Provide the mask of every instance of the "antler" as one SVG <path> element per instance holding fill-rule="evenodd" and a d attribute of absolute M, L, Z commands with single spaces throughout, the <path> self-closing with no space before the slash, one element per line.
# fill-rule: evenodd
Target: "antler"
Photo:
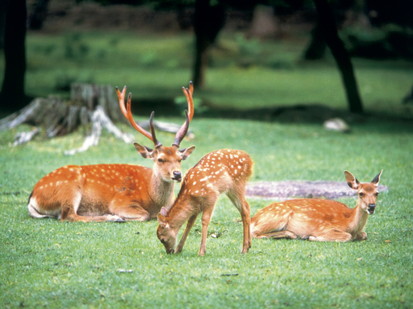
<path fill-rule="evenodd" d="M 155 147 L 157 147 L 161 146 L 161 143 L 157 141 L 155 134 L 155 130 L 153 124 L 153 120 L 154 112 L 151 113 L 150 120 L 150 126 L 151 134 L 140 126 L 134 121 L 131 109 L 131 99 L 132 95 L 130 92 L 128 95 L 128 99 L 125 108 L 125 96 L 127 87 L 125 86 L 124 86 L 121 93 L 118 88 L 119 87 L 116 87 L 116 91 L 118 98 L 119 106 L 124 117 L 128 120 L 132 127 L 140 133 L 142 134 L 149 139 L 154 143 Z"/>
<path fill-rule="evenodd" d="M 187 100 L 188 106 L 188 111 L 185 111 L 186 119 L 185 123 L 183 124 L 176 134 L 174 142 L 172 145 L 178 147 L 188 131 L 189 125 L 193 117 L 194 113 L 194 109 L 193 98 L 192 96 L 194 91 L 194 87 L 192 81 L 190 81 L 189 86 L 188 88 L 184 87 L 182 87 L 183 92 Z"/>

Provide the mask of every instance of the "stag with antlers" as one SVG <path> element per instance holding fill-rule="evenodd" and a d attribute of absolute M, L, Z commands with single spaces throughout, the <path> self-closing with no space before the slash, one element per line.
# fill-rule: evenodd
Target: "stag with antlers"
<path fill-rule="evenodd" d="M 54 217 L 62 220 L 87 222 L 94 221 L 113 221 L 122 222 L 126 220 L 146 221 L 155 218 L 161 208 L 172 206 L 174 195 L 174 182 L 180 182 L 182 177 L 181 170 L 181 161 L 186 159 L 192 152 L 195 147 L 180 149 L 180 145 L 187 132 L 194 113 L 193 98 L 193 86 L 191 82 L 188 88 L 183 87 L 183 91 L 186 97 L 188 105 L 185 122 L 177 132 L 172 146 L 164 146 L 157 140 L 153 123 L 154 111 L 150 117 L 150 133 L 134 121 L 131 109 L 131 94 L 128 95 L 127 103 L 125 104 L 126 85 L 121 92 L 116 88 L 120 108 L 124 116 L 137 131 L 152 141 L 154 145 L 153 149 L 136 143 L 133 145 L 143 158 L 154 160 L 153 169 L 137 165 L 119 164 L 104 164 L 80 166 L 76 165 L 61 167 L 40 179 L 34 187 L 29 199 L 28 208 L 29 214 L 34 218 Z"/>

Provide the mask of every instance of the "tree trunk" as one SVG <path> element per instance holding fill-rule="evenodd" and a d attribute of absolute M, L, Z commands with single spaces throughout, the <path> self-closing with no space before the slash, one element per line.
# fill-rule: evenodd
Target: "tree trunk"
<path fill-rule="evenodd" d="M 48 138 L 70 134 L 80 127 L 87 127 L 89 132 L 85 139 L 83 144 L 78 148 L 66 151 L 65 154 L 71 155 L 80 152 L 85 151 L 91 147 L 98 144 L 101 134 L 103 128 L 120 139 L 127 143 L 133 142 L 133 136 L 122 132 L 114 123 L 121 120 L 126 122 L 121 113 L 116 99 L 113 87 L 108 85 L 76 84 L 71 85 L 71 96 L 69 101 L 63 101 L 57 98 L 38 98 L 32 101 L 29 105 L 5 118 L 0 120 L 0 131 L 14 128 L 22 124 L 28 124 L 36 127 L 28 132 L 21 132 L 16 135 L 13 145 L 16 146 L 28 142 L 43 130 Z M 159 122 L 155 122 L 154 126 L 158 130 L 176 134 L 181 126 L 173 123 Z M 143 127 L 149 130 L 149 120 L 140 124 Z M 187 132 L 187 138 L 194 138 L 193 132 Z"/>
<path fill-rule="evenodd" d="M 4 47 L 5 69 L 1 93 L 0 98 L 1 102 L 0 106 L 5 110 L 15 110 L 23 106 L 25 102 L 25 82 L 26 60 L 25 43 L 27 15 L 26 4 L 26 0 L 7 0 L 1 5 L 5 7 L 4 18 Z"/>
<path fill-rule="evenodd" d="M 204 76 L 207 64 L 209 47 L 214 43 L 219 32 L 225 24 L 225 9 L 222 3 L 219 2 L 211 6 L 212 1 L 206 0 L 196 0 L 195 6 L 194 21 L 195 43 L 195 54 L 193 68 L 193 83 L 196 88 L 202 88 L 205 83 L 205 78 Z"/>
<path fill-rule="evenodd" d="M 351 60 L 341 40 L 338 35 L 337 27 L 330 7 L 327 0 L 314 0 L 315 5 L 318 13 L 319 23 L 325 37 L 326 42 L 330 49 L 337 64 L 341 74 L 346 93 L 348 103 L 350 111 L 356 113 L 363 113 L 363 107 L 356 80 Z"/>
<path fill-rule="evenodd" d="M 5 27 L 6 13 L 8 5 L 8 2 L 6 1 L 0 1 L 0 50 L 3 50 L 4 48 L 4 31 Z"/>
<path fill-rule="evenodd" d="M 30 29 L 34 30 L 38 30 L 42 29 L 44 21 L 46 20 L 48 8 L 49 0 L 36 0 L 32 3 L 31 8 L 32 6 L 31 10 L 28 23 Z"/>
<path fill-rule="evenodd" d="M 304 53 L 304 59 L 307 60 L 318 60 L 323 58 L 325 53 L 326 48 L 326 44 L 324 36 L 323 30 L 318 21 L 311 32 L 311 39 L 309 44 Z"/>

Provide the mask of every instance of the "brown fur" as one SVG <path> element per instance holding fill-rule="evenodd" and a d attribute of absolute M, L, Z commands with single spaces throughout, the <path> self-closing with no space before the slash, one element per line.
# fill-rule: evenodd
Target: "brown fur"
<path fill-rule="evenodd" d="M 34 187 L 28 204 L 29 214 L 35 218 L 52 217 L 70 221 L 117 221 L 130 220 L 145 221 L 155 218 L 162 206 L 170 207 L 173 201 L 174 172 L 180 171 L 181 162 L 184 152 L 186 158 L 192 151 L 194 147 L 188 148 L 182 153 L 173 146 L 159 148 L 154 155 L 154 168 L 152 169 L 146 167 L 122 164 L 109 164 L 78 166 L 68 166 L 62 167 L 43 177 Z M 162 148 L 167 148 L 169 154 L 162 156 L 168 160 L 162 162 L 157 162 L 156 158 L 163 153 Z M 168 148 L 174 148 L 174 153 Z"/>
<path fill-rule="evenodd" d="M 339 241 L 362 240 L 367 239 L 367 235 L 364 231 L 368 216 L 369 210 L 369 206 L 376 205 L 377 193 L 377 188 L 381 173 L 376 176 L 371 183 L 365 183 L 361 184 L 351 173 L 345 171 L 346 179 L 350 187 L 358 191 L 358 198 L 356 208 L 349 208 L 344 204 L 336 201 L 317 199 L 296 199 L 272 204 L 258 211 L 251 221 L 251 232 L 253 237 L 260 238 L 294 238 L 308 239 L 314 241 Z"/>
<path fill-rule="evenodd" d="M 181 252 L 187 237 L 199 213 L 202 212 L 202 234 L 201 245 L 198 254 L 203 256 L 206 251 L 206 242 L 208 226 L 217 200 L 220 194 L 225 193 L 240 212 L 243 223 L 243 232 L 244 236 L 242 253 L 246 253 L 251 246 L 250 231 L 250 209 L 249 205 L 245 199 L 245 191 L 246 183 L 252 172 L 252 167 L 253 163 L 249 155 L 242 151 L 227 149 L 222 149 L 210 153 L 203 157 L 193 168 L 188 171 L 178 196 L 168 213 L 165 208 L 158 216 L 159 225 L 157 231 L 157 236 L 164 245 L 167 253 L 177 253 Z M 175 248 L 176 240 L 178 232 L 181 227 L 187 220 L 188 224 L 176 249 Z"/>

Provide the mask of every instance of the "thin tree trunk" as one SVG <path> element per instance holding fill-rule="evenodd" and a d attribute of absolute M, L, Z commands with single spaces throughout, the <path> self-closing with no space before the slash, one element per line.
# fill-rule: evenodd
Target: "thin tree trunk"
<path fill-rule="evenodd" d="M 5 13 L 4 34 L 4 47 L 5 67 L 4 76 L 1 93 L 1 108 L 8 110 L 14 110 L 20 107 L 24 106 L 25 94 L 25 82 L 26 60 L 25 42 L 26 32 L 27 12 L 25 0 L 8 0 L 5 5 L 6 9 Z"/>
<path fill-rule="evenodd" d="M 304 59 L 309 60 L 318 60 L 323 58 L 325 54 L 326 46 L 327 48 L 326 44 L 323 31 L 318 21 L 311 32 L 311 39 L 309 44 L 304 53 Z"/>
<path fill-rule="evenodd" d="M 225 9 L 222 3 L 219 2 L 211 6 L 212 1 L 206 0 L 197 0 L 195 4 L 194 22 L 195 42 L 195 54 L 193 68 L 193 83 L 196 88 L 202 88 L 205 83 L 205 77 L 204 77 L 207 64 L 209 47 L 214 43 L 219 32 L 225 24 Z"/>
<path fill-rule="evenodd" d="M 38 30 L 42 29 L 44 21 L 46 20 L 49 2 L 49 0 L 35 0 L 32 4 L 32 8 L 28 23 L 30 29 L 34 30 Z"/>
<path fill-rule="evenodd" d="M 315 5 L 318 13 L 319 23 L 323 31 L 327 45 L 328 45 L 339 68 L 344 86 L 350 111 L 356 113 L 363 113 L 363 108 L 362 101 L 359 92 L 353 67 L 351 60 L 345 48 L 343 43 L 339 37 L 337 28 L 331 9 L 327 0 L 314 0 Z"/>

